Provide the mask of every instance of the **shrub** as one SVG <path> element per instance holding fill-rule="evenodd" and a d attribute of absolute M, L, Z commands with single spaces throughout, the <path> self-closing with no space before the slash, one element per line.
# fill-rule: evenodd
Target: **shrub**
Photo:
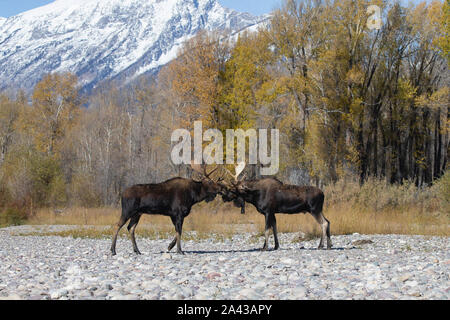
<path fill-rule="evenodd" d="M 356 179 L 341 180 L 325 187 L 325 202 L 327 206 L 343 203 L 348 203 L 361 209 L 377 210 L 390 209 L 401 209 L 408 210 L 409 208 L 416 207 L 420 208 L 424 211 L 436 209 L 436 197 L 442 199 L 441 206 L 445 204 L 445 199 L 449 199 L 449 181 L 450 173 L 443 177 L 432 187 L 427 187 L 419 188 L 411 181 L 406 180 L 401 184 L 390 184 L 383 179 L 370 178 L 361 186 Z"/>
<path fill-rule="evenodd" d="M 5 209 L 1 214 L 0 212 L 0 226 L 12 226 L 21 225 L 25 223 L 27 219 L 27 215 L 25 211 L 22 209 L 17 208 L 13 207 L 10 207 Z"/>
<path fill-rule="evenodd" d="M 30 156 L 30 171 L 31 179 L 33 182 L 33 196 L 38 205 L 49 206 L 58 206 L 66 202 L 65 183 L 61 167 L 58 160 L 54 157 L 37 153 Z"/>
<path fill-rule="evenodd" d="M 436 194 L 439 201 L 445 212 L 450 212 L 450 169 L 448 169 L 441 178 L 436 181 L 435 182 L 432 188 Z"/>
<path fill-rule="evenodd" d="M 95 184 L 95 178 L 91 175 L 79 173 L 74 175 L 71 182 L 70 186 L 71 198 L 70 200 L 72 205 L 80 206 L 85 207 L 97 207 L 101 205 L 101 195 L 99 194 Z"/>

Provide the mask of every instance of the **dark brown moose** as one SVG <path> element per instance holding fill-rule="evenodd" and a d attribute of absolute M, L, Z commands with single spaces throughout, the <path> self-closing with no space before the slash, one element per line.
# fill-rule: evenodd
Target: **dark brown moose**
<path fill-rule="evenodd" d="M 189 215 L 193 205 L 202 201 L 210 202 L 215 199 L 216 195 L 221 192 L 223 187 L 217 182 L 213 181 L 210 177 L 217 167 L 207 174 L 205 166 L 191 165 L 194 170 L 203 175 L 200 181 L 178 177 L 156 184 L 140 184 L 130 187 L 123 191 L 121 199 L 122 209 L 122 213 L 114 236 L 112 241 L 111 250 L 113 256 L 117 253 L 115 249 L 118 234 L 121 228 L 129 221 L 128 228 L 128 232 L 130 230 L 134 253 L 141 254 L 137 246 L 135 238 L 135 230 L 142 214 L 159 214 L 169 216 L 175 226 L 176 236 L 170 244 L 168 248 L 169 252 L 177 243 L 177 253 L 183 254 L 180 243 L 184 218 Z"/>
<path fill-rule="evenodd" d="M 321 226 L 322 232 L 319 249 L 323 248 L 325 238 L 327 242 L 327 249 L 331 249 L 330 228 L 330 223 L 324 216 L 322 211 L 324 200 L 324 193 L 318 188 L 311 186 L 300 186 L 284 184 L 276 178 L 266 178 L 255 180 L 249 180 L 237 179 L 245 167 L 245 163 L 236 167 L 235 175 L 232 175 L 234 179 L 224 192 L 222 197 L 225 202 L 233 201 L 236 206 L 241 207 L 241 213 L 245 210 L 242 206 L 244 201 L 252 204 L 256 207 L 257 211 L 265 216 L 265 241 L 262 250 L 267 250 L 269 233 L 271 227 L 274 235 L 275 250 L 279 248 L 279 243 L 277 235 L 277 231 L 275 213 L 280 213 L 293 214 L 309 212 Z"/>

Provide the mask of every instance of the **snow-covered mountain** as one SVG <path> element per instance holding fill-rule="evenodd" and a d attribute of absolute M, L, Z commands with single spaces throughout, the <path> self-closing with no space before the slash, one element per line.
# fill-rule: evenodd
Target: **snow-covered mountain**
<path fill-rule="evenodd" d="M 0 90 L 10 87 L 30 89 L 40 80 L 45 73 L 68 71 L 77 74 L 84 88 L 88 89 L 105 79 L 113 79 L 119 77 L 126 80 L 148 72 L 153 72 L 174 58 L 180 46 L 201 29 L 214 30 L 226 29 L 235 32 L 258 24 L 263 18 L 241 13 L 222 7 L 216 0 L 57 0 L 49 4 L 6 19 L 0 17 Z"/>

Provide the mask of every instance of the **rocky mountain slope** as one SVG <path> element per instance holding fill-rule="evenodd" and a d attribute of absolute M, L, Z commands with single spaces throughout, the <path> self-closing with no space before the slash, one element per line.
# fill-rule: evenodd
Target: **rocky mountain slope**
<path fill-rule="evenodd" d="M 212 30 L 227 30 L 231 33 L 257 25 L 263 18 L 241 13 L 222 7 L 217 0 L 76 0 L 58 0 L 48 5 L 43 6 L 6 19 L 0 19 L 0 90 L 7 88 L 22 88 L 29 90 L 40 80 L 45 73 L 69 71 L 78 75 L 84 89 L 90 89 L 103 80 L 119 77 L 123 80 L 130 80 L 141 74 L 151 73 L 174 58 L 180 46 L 201 29 Z"/>

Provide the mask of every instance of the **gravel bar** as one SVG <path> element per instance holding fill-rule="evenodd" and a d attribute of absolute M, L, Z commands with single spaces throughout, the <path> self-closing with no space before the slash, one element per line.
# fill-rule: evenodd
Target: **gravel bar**
<path fill-rule="evenodd" d="M 398 235 L 354 235 L 332 236 L 333 250 L 317 250 L 318 240 L 298 241 L 298 234 L 279 234 L 281 248 L 276 251 L 262 252 L 258 250 L 263 245 L 263 238 L 250 234 L 236 235 L 232 238 L 219 241 L 215 238 L 196 241 L 183 241 L 182 245 L 185 255 L 165 252 L 171 239 L 152 240 L 138 237 L 137 241 L 142 255 L 138 256 L 133 253 L 131 241 L 125 237 L 119 238 L 117 245 L 117 255 L 112 257 L 109 252 L 111 239 L 88 239 L 48 236 L 17 236 L 27 232 L 67 230 L 68 226 L 21 226 L 0 229 L 0 299 L 25 299 L 30 300 L 53 299 L 97 300 L 178 299 L 437 299 L 449 300 L 450 296 L 449 272 L 450 264 L 449 237 L 439 237 Z M 269 243 L 273 248 L 273 237 Z"/>

